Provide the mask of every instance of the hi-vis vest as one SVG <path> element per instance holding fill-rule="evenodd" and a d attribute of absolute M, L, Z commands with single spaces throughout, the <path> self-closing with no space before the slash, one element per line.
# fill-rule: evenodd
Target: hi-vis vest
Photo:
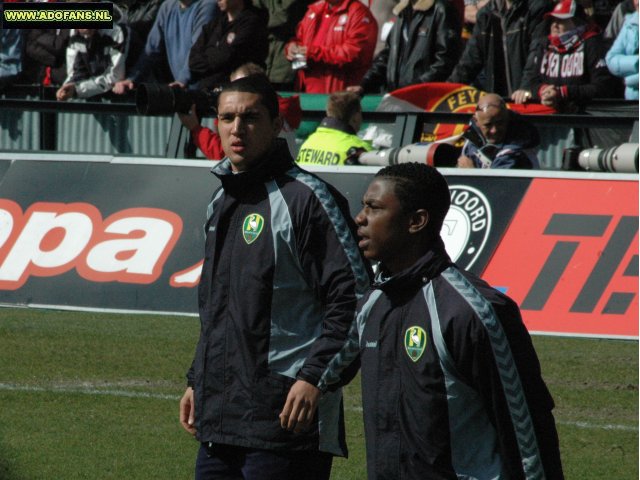
<path fill-rule="evenodd" d="M 311 134 L 301 147 L 295 162 L 300 164 L 313 165 L 324 165 L 329 166 L 344 165 L 347 157 L 347 151 L 352 147 L 365 149 L 367 151 L 373 150 L 370 143 L 361 139 L 356 135 L 347 133 L 336 129 L 319 126 L 313 134 Z"/>

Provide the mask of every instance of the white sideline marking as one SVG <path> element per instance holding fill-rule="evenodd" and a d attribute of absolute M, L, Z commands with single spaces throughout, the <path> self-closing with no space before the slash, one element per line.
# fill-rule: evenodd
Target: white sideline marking
<path fill-rule="evenodd" d="M 556 421 L 556 424 L 586 429 L 614 430 L 623 431 L 639 431 L 638 426 L 631 425 L 609 424 L 595 424 L 587 422 L 577 421 Z M 344 409 L 355 412 L 363 412 L 362 407 L 352 407 L 348 408 Z"/>
<path fill-rule="evenodd" d="M 139 391 L 116 390 L 104 389 L 99 389 L 91 387 L 44 387 L 10 384 L 0 383 L 0 391 L 13 391 L 47 393 L 66 393 L 77 394 L 100 395 L 133 398 L 143 398 L 178 401 L 181 397 L 177 395 L 164 394 Z"/>
<path fill-rule="evenodd" d="M 617 430 L 620 431 L 638 431 L 638 426 L 628 425 L 622 425 L 610 424 L 598 425 L 585 422 L 576 421 L 572 422 L 568 421 L 556 421 L 556 423 L 561 425 L 570 426 L 587 429 Z"/>
<path fill-rule="evenodd" d="M 62 386 L 43 387 L 0 383 L 0 391 L 14 391 L 27 392 L 50 393 L 64 393 L 77 394 L 100 395 L 133 398 L 142 398 L 177 401 L 182 397 L 176 395 L 164 394 L 138 391 L 99 389 L 92 386 L 80 386 L 76 387 Z M 556 424 L 586 429 L 614 430 L 621 431 L 638 431 L 638 426 L 614 424 L 606 424 L 602 425 L 579 421 L 556 421 Z M 362 407 L 353 407 L 345 409 L 354 412 L 363 412 Z"/>

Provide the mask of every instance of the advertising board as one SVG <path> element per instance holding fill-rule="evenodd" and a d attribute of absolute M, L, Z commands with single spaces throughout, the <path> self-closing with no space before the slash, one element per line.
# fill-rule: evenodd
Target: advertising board
<path fill-rule="evenodd" d="M 7 305 L 42 306 L 76 309 L 187 314 L 197 313 L 196 293 L 203 256 L 203 230 L 206 207 L 219 182 L 210 172 L 212 162 L 158 159 L 133 159 L 104 156 L 1 154 L 0 159 L 0 303 Z M 520 305 L 528 330 L 539 333 L 621 338 L 638 338 L 638 179 L 635 175 L 551 172 L 497 172 L 442 169 L 449 183 L 452 203 L 441 233 L 453 261 L 477 274 L 512 297 Z M 346 195 L 355 217 L 363 194 L 377 169 L 367 166 L 312 170 Z"/>

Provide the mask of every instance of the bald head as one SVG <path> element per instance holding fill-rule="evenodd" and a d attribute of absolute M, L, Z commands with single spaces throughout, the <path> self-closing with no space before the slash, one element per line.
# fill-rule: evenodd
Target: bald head
<path fill-rule="evenodd" d="M 476 111 L 473 118 L 476 125 L 486 140 L 490 144 L 500 144 L 504 142 L 508 126 L 509 118 L 508 110 L 505 102 L 499 95 L 493 94 L 487 94 L 481 98 L 477 105 Z"/>
<path fill-rule="evenodd" d="M 491 93 L 483 96 L 479 101 L 476 108 L 477 111 L 486 112 L 490 109 L 495 109 L 499 111 L 506 111 L 507 109 L 506 104 L 502 97 L 496 94 Z"/>

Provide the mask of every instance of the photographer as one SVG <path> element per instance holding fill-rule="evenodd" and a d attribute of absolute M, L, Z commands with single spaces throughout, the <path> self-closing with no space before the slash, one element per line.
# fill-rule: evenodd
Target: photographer
<path fill-rule="evenodd" d="M 487 94 L 479 100 L 474 114 L 470 122 L 470 126 L 463 136 L 466 140 L 457 163 L 458 168 L 500 168 L 539 169 L 539 164 L 535 151 L 539 145 L 540 141 L 539 135 L 535 127 L 518 114 L 509 110 L 501 96 L 494 94 Z"/>

